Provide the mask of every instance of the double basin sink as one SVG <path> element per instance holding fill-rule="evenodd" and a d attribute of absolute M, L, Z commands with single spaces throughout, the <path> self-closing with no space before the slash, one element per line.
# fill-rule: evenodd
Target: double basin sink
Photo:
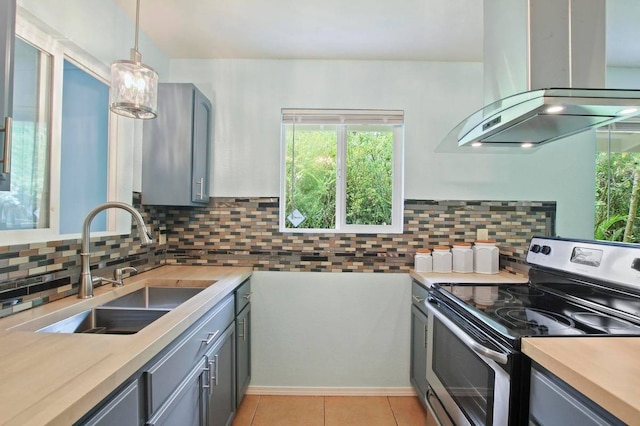
<path fill-rule="evenodd" d="M 38 329 L 37 332 L 62 333 L 126 334 L 134 334 L 197 294 L 207 287 L 188 287 L 146 286 L 95 307 L 90 308 Z"/>

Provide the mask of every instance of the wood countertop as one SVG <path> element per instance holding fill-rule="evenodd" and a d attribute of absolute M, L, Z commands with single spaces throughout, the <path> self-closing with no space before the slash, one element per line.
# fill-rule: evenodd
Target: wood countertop
<path fill-rule="evenodd" d="M 522 339 L 522 349 L 525 354 L 618 418 L 628 424 L 637 424 L 640 420 L 640 363 L 637 358 L 640 353 L 640 338 L 634 337 L 538 337 Z"/>
<path fill-rule="evenodd" d="M 432 283 L 457 283 L 462 284 L 467 283 L 471 284 L 496 283 L 500 284 L 515 283 L 528 283 L 528 277 L 511 273 L 503 270 L 496 274 L 462 273 L 439 273 L 431 272 L 427 273 L 417 272 L 411 269 L 410 276 L 414 279 L 427 287 L 431 287 Z"/>
<path fill-rule="evenodd" d="M 92 299 L 80 299 L 69 297 L 4 318 L 0 320 L 0 425 L 70 425 L 79 419 L 141 368 L 165 347 L 252 274 L 252 268 L 200 266 L 163 266 L 124 280 L 125 286 L 116 288 L 107 285 L 96 288 Z M 152 280 L 155 285 L 190 286 L 206 286 L 207 288 L 133 335 L 77 334 L 36 333 L 35 330 L 75 313 L 91 308 L 148 285 Z"/>

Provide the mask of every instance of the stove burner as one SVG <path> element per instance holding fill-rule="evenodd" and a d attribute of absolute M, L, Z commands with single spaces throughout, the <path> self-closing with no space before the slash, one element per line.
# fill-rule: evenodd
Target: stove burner
<path fill-rule="evenodd" d="M 545 294 L 544 292 L 538 289 L 533 288 L 526 286 L 514 286 L 506 289 L 506 291 L 519 296 L 541 296 Z"/>
<path fill-rule="evenodd" d="M 575 322 L 570 318 L 561 314 L 541 309 L 521 307 L 508 306 L 496 309 L 495 313 L 504 320 L 508 322 L 517 328 L 525 328 L 539 335 L 570 334 L 583 334 L 583 332 L 574 328 Z"/>
<path fill-rule="evenodd" d="M 626 321 L 612 317 L 601 313 L 579 312 L 571 315 L 575 320 L 602 331 L 610 333 L 635 327 L 635 325 Z"/>

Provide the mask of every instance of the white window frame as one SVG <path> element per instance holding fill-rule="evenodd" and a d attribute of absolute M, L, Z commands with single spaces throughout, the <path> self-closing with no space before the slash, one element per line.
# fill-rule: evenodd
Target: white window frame
<path fill-rule="evenodd" d="M 279 221 L 279 230 L 283 233 L 352 233 L 356 234 L 375 233 L 401 234 L 403 232 L 404 218 L 404 111 L 398 110 L 374 110 L 368 109 L 358 110 L 336 109 L 295 109 L 283 108 L 281 112 L 281 149 Z M 303 228 L 286 228 L 286 217 L 290 212 L 285 211 L 288 194 L 286 182 L 286 126 L 295 123 L 306 124 L 329 124 L 339 126 L 337 145 L 336 211 L 335 215 L 336 223 L 334 229 Z M 392 223 L 388 225 L 352 225 L 346 224 L 346 137 L 348 125 L 370 124 L 393 125 L 394 138 L 392 176 Z"/>
<path fill-rule="evenodd" d="M 51 84 L 49 170 L 49 227 L 37 229 L 0 230 L 1 245 L 27 244 L 68 239 L 81 238 L 81 232 L 69 234 L 60 234 L 59 229 L 61 154 L 63 67 L 66 59 L 109 86 L 110 74 L 109 66 L 98 60 L 71 42 L 58 35 L 49 34 L 38 22 L 33 21 L 29 14 L 18 8 L 16 20 L 16 35 L 51 56 L 52 69 Z M 108 176 L 107 181 L 107 200 L 131 203 L 133 177 L 131 159 L 133 155 L 133 146 L 126 147 L 122 140 L 133 139 L 134 131 L 133 123 L 128 123 L 120 119 L 111 112 L 109 118 L 108 156 L 107 163 Z M 107 231 L 92 232 L 91 236 L 111 236 L 131 233 L 131 218 L 129 214 L 111 209 L 106 211 L 107 217 Z"/>

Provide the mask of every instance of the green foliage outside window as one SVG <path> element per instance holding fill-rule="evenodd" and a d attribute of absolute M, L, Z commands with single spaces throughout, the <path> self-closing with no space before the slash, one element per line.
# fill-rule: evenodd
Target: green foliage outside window
<path fill-rule="evenodd" d="M 640 196 L 640 153 L 632 153 L 628 152 L 614 153 L 601 152 L 597 154 L 596 169 L 596 200 L 595 204 L 596 216 L 596 227 L 594 233 L 595 238 L 613 241 L 622 241 L 640 243 L 640 204 L 638 200 Z"/>
<path fill-rule="evenodd" d="M 287 228 L 321 229 L 335 229 L 336 225 L 337 154 L 338 146 L 337 126 L 308 126 L 295 126 L 295 145 L 293 142 L 294 134 L 292 126 L 287 126 L 286 133 L 286 216 L 296 208 L 307 218 L 297 227 L 286 221 Z M 392 211 L 393 169 L 393 134 L 391 130 L 373 131 L 369 129 L 353 130 L 347 131 L 346 150 L 346 223 L 350 225 L 387 225 L 391 223 Z M 296 171 L 292 175 L 292 167 Z"/>

